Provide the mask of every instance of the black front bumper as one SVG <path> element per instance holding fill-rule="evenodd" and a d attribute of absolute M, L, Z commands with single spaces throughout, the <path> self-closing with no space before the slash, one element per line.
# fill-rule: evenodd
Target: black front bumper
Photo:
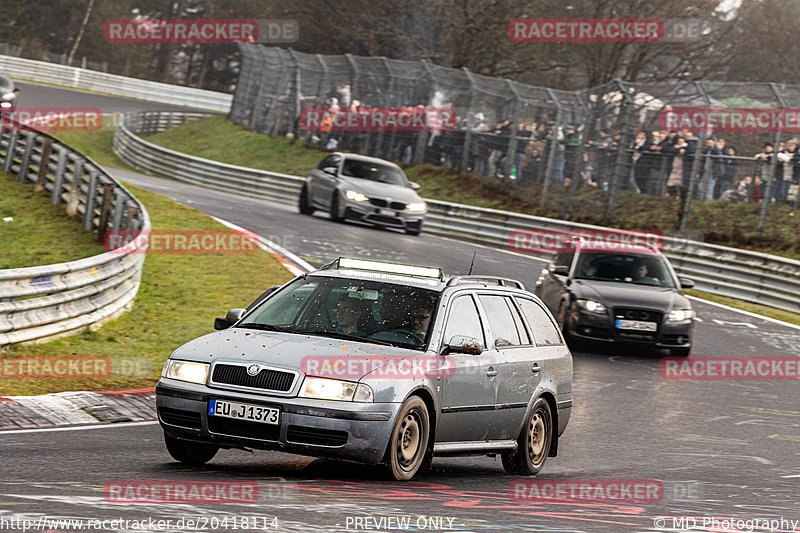
<path fill-rule="evenodd" d="M 573 309 L 569 314 L 566 325 L 568 332 L 573 338 L 610 343 L 617 343 L 649 346 L 655 348 L 690 348 L 694 323 L 693 319 L 681 322 L 667 322 L 661 314 L 653 311 L 647 311 L 658 315 L 657 330 L 653 332 L 630 330 L 623 330 L 616 327 L 616 316 L 612 309 L 603 315 Z"/>

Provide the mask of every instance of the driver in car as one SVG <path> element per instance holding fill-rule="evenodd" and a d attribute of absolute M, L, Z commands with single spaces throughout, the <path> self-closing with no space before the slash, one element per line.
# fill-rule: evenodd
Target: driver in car
<path fill-rule="evenodd" d="M 359 331 L 359 323 L 365 308 L 362 300 L 355 298 L 351 298 L 348 293 L 342 293 L 338 299 L 336 316 L 337 322 L 334 329 L 337 333 L 343 333 L 349 335 L 364 336 L 363 332 Z"/>
<path fill-rule="evenodd" d="M 641 283 L 646 283 L 651 284 L 656 283 L 660 283 L 660 280 L 657 278 L 652 276 L 648 276 L 649 270 L 646 262 L 639 260 L 634 263 L 634 282 Z"/>

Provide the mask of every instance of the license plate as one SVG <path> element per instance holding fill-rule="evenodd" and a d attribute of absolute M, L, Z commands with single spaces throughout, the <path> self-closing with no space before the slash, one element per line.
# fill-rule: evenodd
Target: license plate
<path fill-rule="evenodd" d="M 387 209 L 379 209 L 378 214 L 386 216 L 395 216 L 396 214 L 393 210 Z"/>
<path fill-rule="evenodd" d="M 616 328 L 619 329 L 633 330 L 648 331 L 657 331 L 657 323 L 653 322 L 638 321 L 632 320 L 625 320 L 618 319 L 616 322 Z"/>
<path fill-rule="evenodd" d="M 242 403 L 219 400 L 209 399 L 209 404 L 208 415 L 251 421 L 275 425 L 279 424 L 280 409 Z"/>

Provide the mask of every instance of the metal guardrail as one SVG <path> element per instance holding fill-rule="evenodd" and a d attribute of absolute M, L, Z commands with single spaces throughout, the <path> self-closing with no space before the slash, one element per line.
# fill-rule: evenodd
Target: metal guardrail
<path fill-rule="evenodd" d="M 132 246 L 126 253 L 107 253 L 71 262 L 31 267 L 0 270 L 0 347 L 25 341 L 39 341 L 75 332 L 114 317 L 124 312 L 137 293 L 145 256 Z M 36 131 L 9 131 L 0 131 L 0 163 L 3 171 L 16 175 L 19 183 L 32 184 L 39 190 L 49 194 L 52 205 L 64 204 L 68 215 L 79 218 L 84 230 L 95 230 L 100 241 L 108 230 L 134 230 L 149 231 L 151 227 L 147 209 L 124 187 L 93 161 L 49 135 Z"/>
<path fill-rule="evenodd" d="M 152 133 L 166 129 L 176 123 L 198 117 L 166 112 L 127 113 L 120 121 L 114 137 L 114 148 L 124 160 L 148 173 L 227 192 L 256 197 L 287 204 L 295 204 L 303 181 L 301 177 L 230 165 L 169 150 L 148 142 L 136 135 L 145 131 Z M 800 261 L 767 254 L 708 244 L 679 237 L 664 236 L 663 251 L 670 259 L 676 271 L 694 280 L 698 289 L 714 294 L 762 304 L 794 312 L 800 312 Z M 609 228 L 445 202 L 428 200 L 429 212 L 425 226 L 426 232 L 503 249 L 513 249 L 514 231 L 594 232 L 609 231 Z"/>
<path fill-rule="evenodd" d="M 228 113 L 233 97 L 229 94 L 156 82 L 63 65 L 9 56 L 0 55 L 0 73 L 12 77 L 107 93 L 162 103 Z"/>

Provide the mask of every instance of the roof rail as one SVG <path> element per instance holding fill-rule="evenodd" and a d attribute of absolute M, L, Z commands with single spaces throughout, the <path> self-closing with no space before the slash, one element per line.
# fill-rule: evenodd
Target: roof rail
<path fill-rule="evenodd" d="M 447 284 L 448 287 L 458 285 L 465 283 L 483 283 L 501 286 L 514 286 L 519 289 L 525 290 L 524 286 L 520 281 L 508 278 L 480 275 L 466 275 L 462 276 L 455 276 L 450 279 Z"/>

